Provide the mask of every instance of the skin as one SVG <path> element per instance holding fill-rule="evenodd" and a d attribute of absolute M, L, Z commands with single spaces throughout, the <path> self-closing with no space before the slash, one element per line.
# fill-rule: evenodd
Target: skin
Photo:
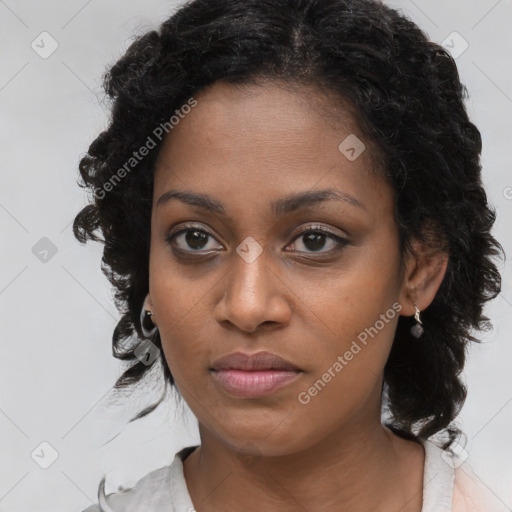
<path fill-rule="evenodd" d="M 364 140 L 349 112 L 337 110 L 338 124 L 324 114 L 335 109 L 332 100 L 318 90 L 259 83 L 239 88 L 219 82 L 195 96 L 199 104 L 166 136 L 156 164 L 151 232 L 149 293 L 145 304 L 160 332 L 164 355 L 183 397 L 198 420 L 202 444 L 184 462 L 184 477 L 197 512 L 238 510 L 280 512 L 345 510 L 383 512 L 421 512 L 424 451 L 420 444 L 400 438 L 381 425 L 381 393 L 384 367 L 392 345 L 399 314 L 390 319 L 355 357 L 306 405 L 298 401 L 299 392 L 307 391 L 350 346 L 360 333 L 374 324 L 395 303 L 402 305 L 400 315 L 414 315 L 413 300 L 422 312 L 433 300 L 446 271 L 447 257 L 413 242 L 417 254 L 407 253 L 402 273 L 399 264 L 398 230 L 393 218 L 394 192 L 380 177 L 372 174 L 369 148 L 351 162 L 337 147 L 351 133 Z M 298 379 L 274 393 L 261 398 L 239 398 L 228 393 L 213 380 L 208 369 L 216 358 L 238 350 L 251 353 L 266 349 L 277 354 L 303 370 Z M 293 193 L 331 188 L 354 196 L 366 209 L 342 201 L 328 200 L 276 218 L 270 207 L 271 202 Z M 176 200 L 156 206 L 161 194 L 172 189 L 207 194 L 224 205 L 226 218 Z M 190 246 L 184 234 L 174 239 L 174 245 L 197 256 L 193 259 L 177 255 L 166 236 L 179 230 L 186 222 L 213 235 Z M 298 230 L 312 226 L 330 230 L 349 242 L 341 247 L 329 234 L 314 247 Z M 238 255 L 235 249 L 250 235 L 264 250 L 251 264 Z"/>

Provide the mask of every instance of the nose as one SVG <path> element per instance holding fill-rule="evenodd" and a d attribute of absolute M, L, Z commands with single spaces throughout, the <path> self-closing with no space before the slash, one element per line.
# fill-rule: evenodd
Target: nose
<path fill-rule="evenodd" d="M 291 292 L 282 277 L 278 275 L 279 271 L 266 256 L 266 250 L 253 261 L 247 261 L 236 253 L 233 257 L 234 261 L 229 272 L 222 281 L 224 288 L 223 296 L 216 305 L 214 315 L 218 323 L 225 326 L 232 325 L 245 332 L 251 333 L 263 328 L 281 328 L 289 324 L 291 315 L 291 310 L 289 297 Z"/>

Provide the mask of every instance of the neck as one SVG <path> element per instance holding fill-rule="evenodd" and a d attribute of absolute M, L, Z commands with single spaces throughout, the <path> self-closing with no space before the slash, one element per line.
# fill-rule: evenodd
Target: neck
<path fill-rule="evenodd" d="M 327 512 L 343 510 L 382 512 L 388 511 L 421 512 L 424 457 L 423 448 L 418 443 L 400 438 L 376 421 L 372 426 L 366 421 L 361 428 L 347 427 L 324 438 L 319 442 L 295 453 L 277 456 L 262 454 L 241 456 L 240 452 L 226 445 L 200 424 L 201 444 L 184 462 L 184 473 L 191 497 L 198 512 L 214 510 L 259 510 L 286 512 L 294 512 L 298 510 L 321 510 Z"/>

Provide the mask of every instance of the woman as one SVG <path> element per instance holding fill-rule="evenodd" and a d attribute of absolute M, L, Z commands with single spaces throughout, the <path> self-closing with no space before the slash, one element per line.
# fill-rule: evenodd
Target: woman
<path fill-rule="evenodd" d="M 472 331 L 488 325 L 482 306 L 500 292 L 501 279 L 493 260 L 503 249 L 490 233 L 495 217 L 481 184 L 481 134 L 468 118 L 464 104 L 465 92 L 452 57 L 402 14 L 374 0 L 195 0 L 183 6 L 159 28 L 140 37 L 106 75 L 105 88 L 113 102 L 110 126 L 94 141 L 79 166 L 83 183 L 95 196 L 75 218 L 74 235 L 82 242 L 92 239 L 105 242 L 103 268 L 114 287 L 122 317 L 113 338 L 116 356 L 134 363 L 116 384 L 118 388 L 137 384 L 156 363 L 198 419 L 201 445 L 184 447 L 169 465 L 149 473 L 128 491 L 106 495 L 101 481 L 98 505 L 86 510 L 152 511 L 295 510 L 436 512 L 499 510 L 502 505 L 471 475 L 454 421 L 467 395 L 460 377 Z M 160 402 L 142 411 L 135 419 L 151 412 Z"/>

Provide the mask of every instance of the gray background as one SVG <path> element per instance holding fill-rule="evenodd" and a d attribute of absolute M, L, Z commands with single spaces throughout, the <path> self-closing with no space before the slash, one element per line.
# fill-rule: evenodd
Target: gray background
<path fill-rule="evenodd" d="M 125 427 L 125 422 L 151 398 L 159 397 L 159 388 L 139 389 L 122 402 L 109 401 L 111 388 L 123 369 L 111 354 L 111 335 L 118 318 L 108 283 L 100 270 L 101 245 L 92 243 L 82 247 L 72 236 L 71 222 L 86 201 L 86 194 L 76 185 L 78 161 L 97 134 L 106 127 L 106 106 L 100 85 L 105 66 L 120 57 L 133 37 L 159 25 L 177 3 L 152 0 L 88 0 L 54 1 L 0 0 L 0 225 L 2 234 L 0 277 L 0 314 L 2 330 L 0 372 L 0 511 L 79 511 L 96 501 L 97 484 L 103 471 L 108 475 L 107 492 L 131 486 L 148 471 L 169 463 L 179 448 L 199 441 L 196 424 L 188 409 L 175 408 L 172 398 L 152 415 Z M 469 91 L 468 112 L 483 134 L 483 176 L 490 201 L 499 212 L 494 234 L 509 254 L 511 248 L 512 182 L 509 157 L 512 107 L 511 38 L 512 1 L 402 0 L 388 4 L 400 8 L 438 43 L 454 40 L 452 52 L 461 52 L 463 41 L 451 35 L 455 30 L 470 46 L 457 59 L 461 77 Z M 468 438 L 466 449 L 479 477 L 508 505 L 512 508 L 512 442 L 509 434 L 512 417 L 511 333 L 512 321 L 511 265 L 507 262 L 503 269 L 503 293 L 486 309 L 496 328 L 483 336 L 486 343 L 472 348 L 464 376 L 470 391 L 459 421 Z M 51 449 L 41 443 L 48 442 L 59 455 L 51 466 L 44 470 L 39 464 L 51 462 Z M 59 47 L 45 59 L 39 54 L 51 50 L 52 38 Z M 38 54 L 30 45 L 39 45 Z"/>

